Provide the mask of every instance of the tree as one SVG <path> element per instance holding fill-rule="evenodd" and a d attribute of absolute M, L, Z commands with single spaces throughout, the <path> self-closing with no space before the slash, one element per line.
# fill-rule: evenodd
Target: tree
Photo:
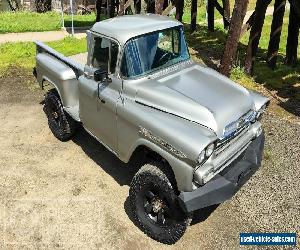
<path fill-rule="evenodd" d="M 273 70 L 276 66 L 278 50 L 279 50 L 279 46 L 282 28 L 283 23 L 283 19 L 285 11 L 286 0 L 275 0 L 274 10 L 272 23 L 270 37 L 268 49 L 267 60 L 268 66 Z"/>
<path fill-rule="evenodd" d="M 182 18 L 184 10 L 184 0 L 176 0 L 175 4 L 176 8 L 176 19 L 181 22 L 182 22 Z"/>
<path fill-rule="evenodd" d="M 232 16 L 227 39 L 224 52 L 223 57 L 221 61 L 220 70 L 221 73 L 227 76 L 229 76 L 229 75 L 231 71 L 233 62 L 236 56 L 237 49 L 244 17 L 245 17 L 249 0 L 236 0 L 235 3 Z"/>
<path fill-rule="evenodd" d="M 191 32 L 194 32 L 196 30 L 197 20 L 197 6 L 198 0 L 192 0 L 191 5 L 191 23 L 190 28 Z"/>
<path fill-rule="evenodd" d="M 141 1 L 143 0 L 135 0 L 134 2 L 135 10 L 136 14 L 140 14 L 141 12 L 141 6 L 142 8 Z"/>
<path fill-rule="evenodd" d="M 297 53 L 298 43 L 300 19 L 299 16 L 298 16 L 295 8 L 291 8 L 290 11 L 289 19 L 288 34 L 286 50 L 286 64 L 291 66 L 295 66 L 297 62 Z"/>
<path fill-rule="evenodd" d="M 148 0 L 147 3 L 147 13 L 155 13 L 155 0 Z"/>
<path fill-rule="evenodd" d="M 230 8 L 228 0 L 222 0 L 223 4 L 223 6 L 221 6 L 217 0 L 214 0 L 213 2 L 214 6 L 221 15 L 222 15 L 224 24 L 224 28 L 228 28 L 228 27 L 230 23 Z M 212 22 L 214 21 L 214 17 L 212 17 Z M 228 4 L 228 6 L 225 5 Z M 214 12 L 211 13 L 214 14 Z M 229 17 L 228 15 L 229 13 Z"/>
<path fill-rule="evenodd" d="M 95 8 L 96 6 L 96 22 L 99 22 L 100 21 L 101 11 L 102 4 L 102 0 L 96 0 L 95 6 L 96 4 Z"/>
<path fill-rule="evenodd" d="M 300 1 L 298 0 L 289 0 L 290 4 L 291 4 L 291 8 L 293 8 L 295 12 L 299 17 L 300 15 Z"/>
<path fill-rule="evenodd" d="M 125 0 L 120 0 L 119 5 L 119 10 L 118 15 L 124 15 L 125 7 Z"/>
<path fill-rule="evenodd" d="M 229 27 L 230 19 L 230 1 L 228 0 L 222 0 L 223 6 L 223 18 L 224 28 L 228 28 Z"/>
<path fill-rule="evenodd" d="M 164 4 L 163 2 L 163 10 L 165 10 L 169 5 L 169 1 L 167 0 L 163 0 Z"/>
<path fill-rule="evenodd" d="M 110 11 L 109 15 L 110 17 L 111 18 L 115 16 L 115 12 L 116 2 L 115 0 L 111 0 Z"/>
<path fill-rule="evenodd" d="M 207 14 L 208 30 L 210 31 L 214 31 L 214 11 L 215 7 L 214 0 L 208 0 L 207 3 Z"/>
<path fill-rule="evenodd" d="M 259 41 L 261 36 L 262 28 L 264 23 L 266 10 L 271 1 L 272 0 L 258 0 L 256 4 L 254 22 L 252 27 L 251 30 L 248 44 L 246 57 L 245 64 L 245 71 L 248 75 L 253 73 L 253 66 L 257 52 L 258 48 Z"/>
<path fill-rule="evenodd" d="M 254 21 L 256 13 L 255 11 L 254 11 L 243 26 L 241 32 L 241 36 L 245 35 L 243 34 L 245 33 L 252 28 Z"/>
<path fill-rule="evenodd" d="M 161 15 L 163 11 L 164 1 L 165 0 L 155 0 L 155 13 Z"/>

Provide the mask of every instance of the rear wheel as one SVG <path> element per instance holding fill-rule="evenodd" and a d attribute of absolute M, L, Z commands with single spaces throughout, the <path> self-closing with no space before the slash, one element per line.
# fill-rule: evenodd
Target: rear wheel
<path fill-rule="evenodd" d="M 75 133 L 78 126 L 77 122 L 68 114 L 64 111 L 63 106 L 59 97 L 56 91 L 57 90 L 50 90 L 47 94 L 45 98 L 45 101 L 44 110 L 47 116 L 48 120 L 48 124 L 50 129 L 56 138 L 62 141 L 66 141 L 70 139 Z"/>
<path fill-rule="evenodd" d="M 153 164 L 146 164 L 139 170 L 132 180 L 129 194 L 131 206 L 135 220 L 140 227 L 147 235 L 156 240 L 166 244 L 173 244 L 179 240 L 184 234 L 189 223 L 189 219 L 182 211 L 177 200 L 178 198 L 170 182 L 165 173 L 163 173 L 159 166 L 158 162 Z"/>

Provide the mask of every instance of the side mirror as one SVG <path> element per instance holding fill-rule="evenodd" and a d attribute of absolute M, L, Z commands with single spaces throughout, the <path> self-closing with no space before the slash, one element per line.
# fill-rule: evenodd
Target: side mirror
<path fill-rule="evenodd" d="M 95 71 L 94 74 L 94 80 L 98 82 L 103 82 L 108 76 L 108 75 L 107 71 L 102 69 L 99 69 Z"/>

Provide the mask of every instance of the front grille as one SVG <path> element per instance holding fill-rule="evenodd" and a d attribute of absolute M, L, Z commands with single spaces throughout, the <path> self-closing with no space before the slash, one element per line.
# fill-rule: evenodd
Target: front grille
<path fill-rule="evenodd" d="M 255 111 L 251 110 L 248 111 L 248 112 L 243 115 L 238 119 L 232 122 L 225 127 L 223 136 L 224 136 L 222 140 L 226 140 L 236 136 L 239 132 L 249 125 L 250 123 L 255 121 L 256 113 Z"/>
<path fill-rule="evenodd" d="M 248 146 L 251 142 L 254 136 L 253 132 L 248 129 L 244 129 L 243 131 L 226 143 L 216 149 L 214 156 L 214 170 L 216 171 L 224 167 L 228 164 L 236 157 L 242 153 Z"/>
<path fill-rule="evenodd" d="M 216 151 L 215 150 L 216 155 L 220 154 L 222 152 L 233 144 L 247 132 L 250 125 L 248 124 L 238 130 L 235 134 L 228 138 L 218 142 L 217 144 Z"/>

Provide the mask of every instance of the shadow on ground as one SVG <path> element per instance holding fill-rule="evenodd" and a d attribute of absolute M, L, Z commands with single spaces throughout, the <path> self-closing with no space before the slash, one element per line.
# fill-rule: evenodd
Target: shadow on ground
<path fill-rule="evenodd" d="M 83 129 L 80 129 L 72 140 L 79 146 L 80 146 L 87 156 L 90 158 L 109 175 L 112 176 L 117 183 L 122 186 L 127 185 L 129 186 L 132 178 L 136 171 L 136 169 L 129 167 L 129 165 L 122 162 L 112 153 L 108 150 L 100 143 L 90 135 Z"/>
<path fill-rule="evenodd" d="M 284 55 L 279 53 L 277 67 L 275 70 L 271 70 L 267 65 L 265 60 L 267 53 L 266 49 L 259 48 L 254 68 L 253 78 L 255 82 L 262 85 L 276 96 L 280 102 L 279 105 L 290 113 L 295 115 L 300 116 L 300 68 L 299 61 L 295 68 L 284 65 Z M 215 32 L 208 31 L 206 26 L 198 25 L 195 33 L 190 34 L 188 26 L 186 24 L 186 36 L 189 47 L 191 47 L 193 51 L 192 55 L 201 61 L 203 61 L 207 66 L 217 70 L 223 55 L 224 48 L 226 41 L 226 32 L 222 29 L 216 27 Z M 236 65 L 243 68 L 246 51 L 246 45 L 239 43 L 238 55 L 236 61 Z"/>
<path fill-rule="evenodd" d="M 126 164 L 122 162 L 112 153 L 108 150 L 100 143 L 83 129 L 81 129 L 75 136 L 72 141 L 82 148 L 86 155 L 90 158 L 100 167 L 116 181 L 121 186 L 125 185 L 130 186 L 130 183 L 134 175 L 139 169 L 139 165 L 135 166 L 131 166 L 130 163 Z M 190 225 L 194 225 L 204 221 L 214 212 L 218 205 L 214 205 L 194 212 L 192 221 Z M 129 196 L 124 203 L 124 208 L 126 213 L 131 221 L 139 228 L 138 224 L 134 220 L 129 201 Z"/>

